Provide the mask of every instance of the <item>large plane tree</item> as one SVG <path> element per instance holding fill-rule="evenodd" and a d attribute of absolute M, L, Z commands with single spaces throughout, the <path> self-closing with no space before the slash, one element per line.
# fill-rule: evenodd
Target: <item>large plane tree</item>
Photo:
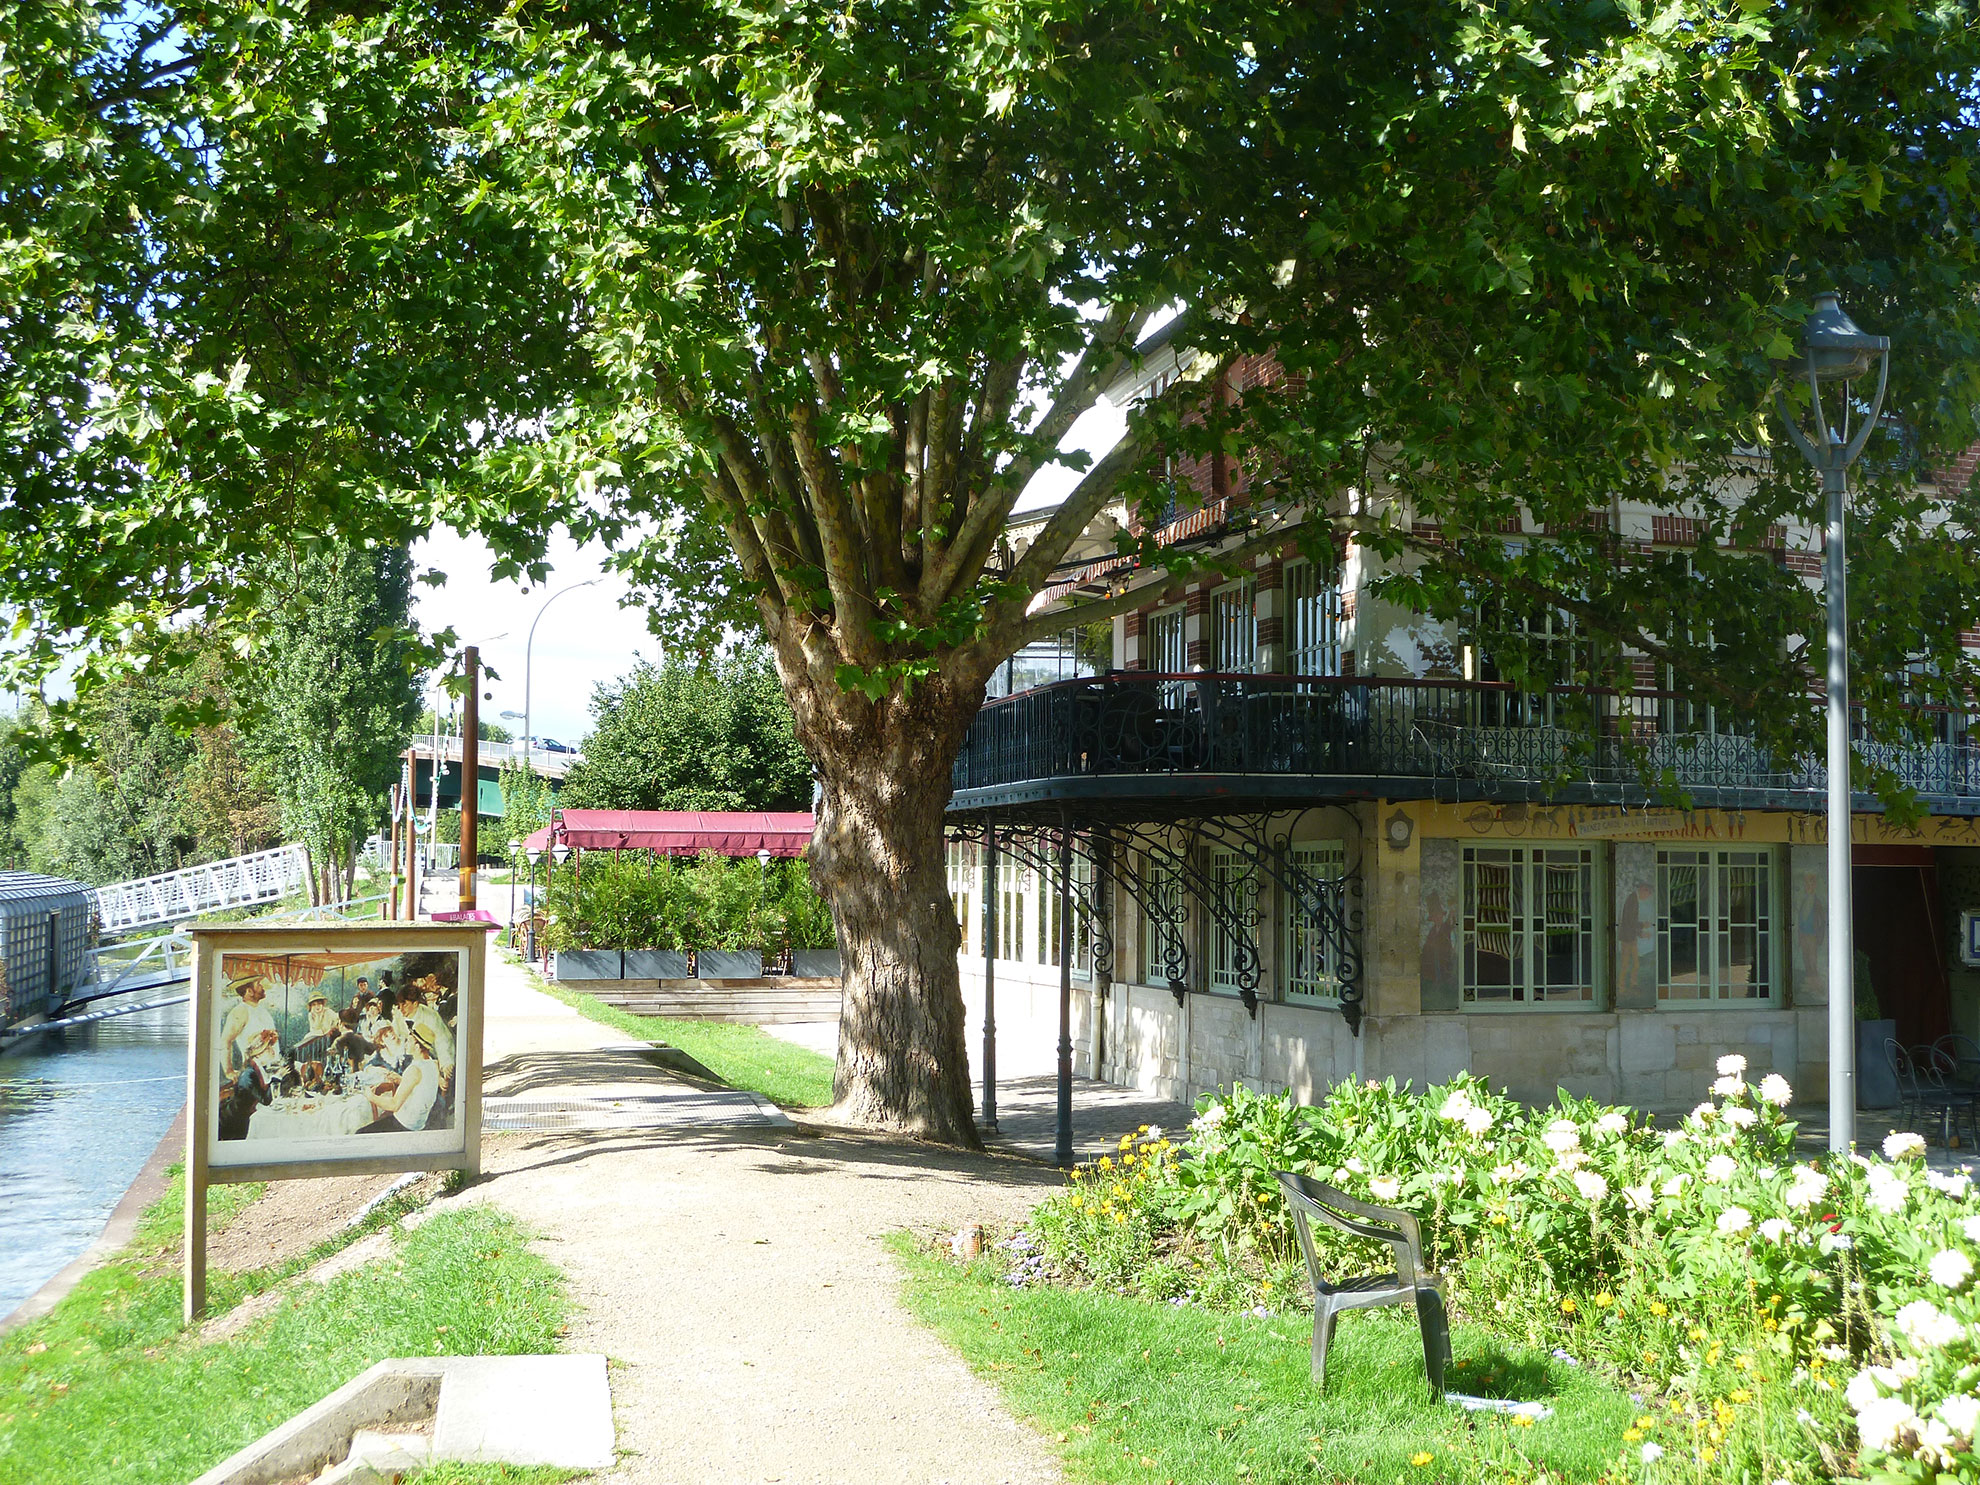
<path fill-rule="evenodd" d="M 1371 6 L 1229 0 L 563 0 L 503 7 L 216 3 L 108 26 L 109 10 L 63 3 L 0 9 L 3 55 L 34 85 L 0 92 L 1 411 L 20 500 L 0 520 L 0 565 L 42 663 L 69 637 L 195 607 L 252 620 L 229 555 L 243 545 L 333 531 L 394 540 L 438 520 L 487 535 L 508 571 L 532 569 L 552 528 L 606 537 L 676 631 L 762 628 L 824 790 L 813 861 L 846 950 L 837 1100 L 853 1119 L 973 1143 L 955 925 L 941 875 L 950 762 L 1001 659 L 1068 620 L 1035 604 L 1069 550 L 1119 500 L 1152 518 L 1176 455 L 1242 462 L 1255 496 L 1236 549 L 1353 539 L 1397 561 L 1396 596 L 1449 615 L 1490 591 L 1511 608 L 1561 609 L 1609 640 L 1572 680 L 1615 679 L 1627 643 L 1740 708 L 1783 747 L 1809 736 L 1806 637 L 1821 632 L 1813 596 L 1784 568 L 1731 555 L 1767 523 L 1813 512 L 1812 486 L 1787 464 L 1765 465 L 1770 402 L 1811 291 L 1834 283 L 1865 323 L 1898 339 L 1891 405 L 1901 410 L 1863 497 L 1866 580 L 1891 592 L 1883 624 L 1858 636 L 1866 675 L 1912 669 L 1911 692 L 1872 689 L 1873 717 L 1972 684 L 1956 635 L 1976 618 L 1971 504 L 1926 509 L 1915 476 L 1975 437 L 1975 34 L 1970 6 L 1512 1 Z M 1060 445 L 1166 314 L 1187 357 L 1182 387 L 1137 409 L 1121 444 L 1091 465 Z M 1596 517 L 1623 496 L 1690 513 L 1704 537 L 1691 561 L 1627 560 Z M 1028 543 L 1013 547 L 1005 523 L 1035 474 L 1057 458 L 1081 477 Z M 1153 544 L 1141 522 L 1113 543 L 1180 576 L 1205 559 Z M 1556 535 L 1521 547 L 1497 535 L 1522 505 Z M 1265 355 L 1288 374 L 1239 389 L 1227 369 Z M 1139 601 L 1114 594 L 1084 607 L 1090 621 Z M 1366 497 L 1396 490 L 1416 519 Z"/>

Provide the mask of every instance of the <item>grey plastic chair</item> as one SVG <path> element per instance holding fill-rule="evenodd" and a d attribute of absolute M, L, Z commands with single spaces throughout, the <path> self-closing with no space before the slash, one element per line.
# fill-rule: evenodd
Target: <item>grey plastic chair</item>
<path fill-rule="evenodd" d="M 1452 1354 L 1442 1278 L 1425 1267 L 1419 1226 L 1413 1214 L 1360 1202 L 1321 1182 L 1283 1171 L 1274 1173 L 1294 1219 L 1297 1236 L 1314 1291 L 1315 1316 L 1312 1349 L 1312 1373 L 1316 1388 L 1324 1392 L 1326 1358 L 1338 1314 L 1348 1310 L 1411 1303 L 1416 1309 L 1432 1401 L 1443 1399 L 1444 1373 Z M 1395 1252 L 1396 1272 L 1332 1283 L 1322 1274 L 1311 1239 L 1311 1222 L 1316 1219 L 1354 1236 L 1384 1243 Z"/>

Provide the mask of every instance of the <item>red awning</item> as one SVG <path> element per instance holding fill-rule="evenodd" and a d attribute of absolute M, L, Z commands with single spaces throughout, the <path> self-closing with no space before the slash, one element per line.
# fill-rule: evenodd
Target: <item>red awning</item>
<path fill-rule="evenodd" d="M 705 812 L 566 809 L 562 813 L 561 841 L 575 850 L 649 850 L 672 855 L 693 855 L 705 852 L 736 858 L 753 857 L 766 848 L 774 857 L 798 857 L 809 846 L 814 820 L 810 812 Z M 548 850 L 551 845 L 551 827 L 546 826 L 527 837 L 525 849 Z"/>

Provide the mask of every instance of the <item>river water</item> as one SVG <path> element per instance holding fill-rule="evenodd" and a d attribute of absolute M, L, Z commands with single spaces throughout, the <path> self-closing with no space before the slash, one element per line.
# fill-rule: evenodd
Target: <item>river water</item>
<path fill-rule="evenodd" d="M 184 1101 L 189 1006 L 181 1004 L 36 1036 L 0 1058 L 0 1318 L 7 1314 L 90 1245 L 175 1118 Z M 161 988 L 139 995 L 159 999 L 177 992 Z"/>

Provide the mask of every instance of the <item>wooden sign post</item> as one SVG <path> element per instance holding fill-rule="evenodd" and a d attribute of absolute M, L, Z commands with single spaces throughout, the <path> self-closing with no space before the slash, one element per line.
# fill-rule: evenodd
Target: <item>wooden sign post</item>
<path fill-rule="evenodd" d="M 197 927 L 188 1067 L 184 1316 L 190 1325 L 206 1308 L 207 1188 L 216 1184 L 384 1172 L 458 1169 L 479 1174 L 486 928 L 478 924 L 329 924 Z M 344 1023 L 342 1011 L 357 1006 L 357 1029 Z"/>

